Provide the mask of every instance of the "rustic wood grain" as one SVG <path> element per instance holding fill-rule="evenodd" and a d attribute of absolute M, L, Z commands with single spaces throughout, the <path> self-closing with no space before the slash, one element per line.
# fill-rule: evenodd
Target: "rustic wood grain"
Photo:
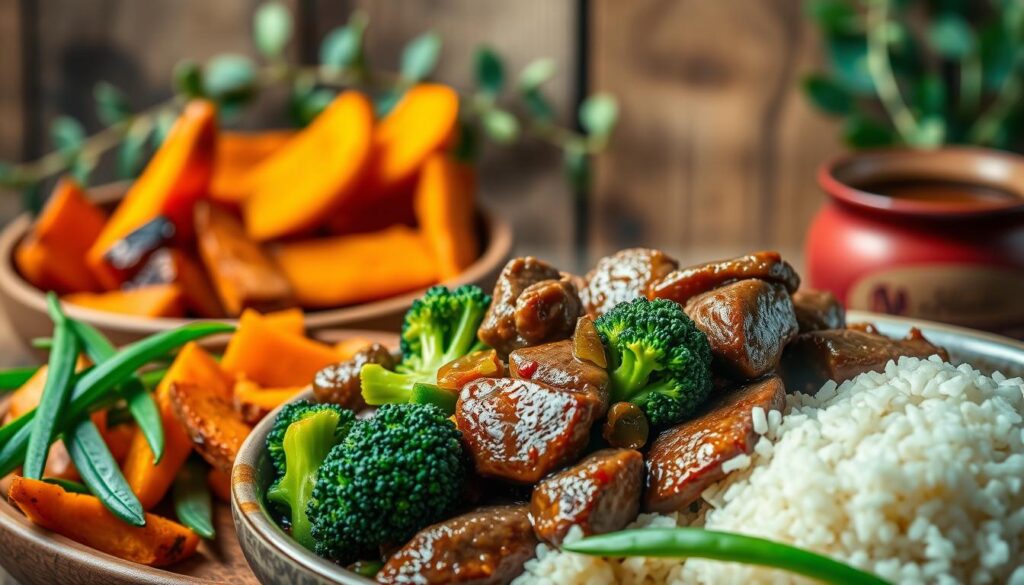
<path fill-rule="evenodd" d="M 354 8 L 364 10 L 370 19 L 367 37 L 367 49 L 371 62 L 382 68 L 397 69 L 401 49 L 409 39 L 429 30 L 436 30 L 443 38 L 445 44 L 436 78 L 463 89 L 472 87 L 474 51 L 482 42 L 492 46 L 506 59 L 506 75 L 509 89 L 514 89 L 519 71 L 529 62 L 539 57 L 552 57 L 558 64 L 559 74 L 546 87 L 561 123 L 572 123 L 576 53 L 576 3 L 572 0 L 521 0 L 514 2 L 467 0 L 305 0 L 311 30 L 307 31 L 307 58 L 315 58 L 320 40 L 328 31 L 345 22 Z M 518 252 L 538 254 L 567 267 L 574 258 L 572 243 L 572 196 L 561 174 L 561 152 L 544 144 L 527 142 L 515 147 L 491 147 L 486 150 L 480 170 L 482 199 L 487 206 L 510 218 L 515 227 Z"/>
<path fill-rule="evenodd" d="M 738 253 L 754 248 L 773 247 L 796 251 L 821 198 L 814 182 L 814 169 L 825 157 L 840 150 L 835 126 L 807 108 L 798 89 L 799 78 L 815 64 L 819 50 L 816 34 L 802 16 L 798 0 L 708 2 L 677 0 L 622 2 L 595 0 L 591 11 L 591 86 L 616 93 L 621 101 L 621 122 L 609 152 L 599 160 L 591 220 L 592 254 L 602 254 L 629 245 L 659 246 L 683 257 Z"/>
<path fill-rule="evenodd" d="M 23 45 L 25 41 L 23 27 L 24 12 L 22 3 L 12 0 L 0 1 L 0 121 L 0 160 L 20 160 L 25 152 L 26 122 L 23 116 L 25 101 L 25 81 Z M 16 195 L 0 189 L 0 221 L 15 214 L 19 205 Z"/>

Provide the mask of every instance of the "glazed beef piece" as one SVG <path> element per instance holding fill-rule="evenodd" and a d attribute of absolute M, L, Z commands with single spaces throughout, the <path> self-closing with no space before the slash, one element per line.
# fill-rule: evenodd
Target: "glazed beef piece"
<path fill-rule="evenodd" d="M 791 293 L 795 292 L 799 286 L 800 280 L 793 267 L 783 260 L 778 252 L 770 251 L 762 251 L 735 258 L 705 263 L 674 271 L 651 285 L 647 292 L 648 298 L 665 298 L 684 304 L 696 295 L 707 292 L 730 282 L 753 278 L 764 280 L 782 285 Z"/>
<path fill-rule="evenodd" d="M 480 475 L 520 483 L 534 483 L 551 471 L 576 461 L 586 446 L 591 427 L 598 418 L 599 405 L 587 395 L 528 380 L 508 378 L 481 378 L 462 387 L 456 407 L 456 423 L 476 470 Z"/>
<path fill-rule="evenodd" d="M 666 276 L 678 267 L 678 262 L 661 251 L 647 248 L 633 248 L 623 250 L 599 260 L 595 267 L 587 276 L 586 311 L 592 317 L 600 316 L 619 303 L 641 297 L 646 295 L 649 287 Z"/>
<path fill-rule="evenodd" d="M 522 572 L 524 563 L 534 556 L 537 540 L 532 531 L 526 505 L 490 506 L 424 528 L 391 557 L 375 577 L 382 584 L 456 584 L 502 585 L 510 582 Z"/>
<path fill-rule="evenodd" d="M 479 338 L 497 351 L 503 358 L 516 349 L 530 345 L 567 338 L 571 334 L 576 320 L 583 310 L 576 285 L 571 275 L 564 275 L 547 263 L 532 257 L 520 257 L 512 260 L 505 266 L 495 286 L 492 303 L 478 331 Z"/>
<path fill-rule="evenodd" d="M 708 337 L 717 368 L 723 373 L 738 379 L 753 379 L 775 370 L 786 344 L 799 332 L 790 295 L 783 286 L 758 279 L 748 279 L 732 283 L 691 298 L 685 307 L 685 312 Z"/>
<path fill-rule="evenodd" d="M 800 333 L 831 329 L 841 329 L 845 327 L 845 310 L 834 294 L 828 291 L 821 291 L 810 289 L 800 289 L 791 296 Z"/>
<path fill-rule="evenodd" d="M 697 500 L 705 489 L 726 475 L 722 468 L 724 463 L 737 456 L 751 453 L 757 440 L 751 412 L 754 407 L 761 407 L 766 413 L 771 410 L 782 410 L 785 399 L 785 390 L 781 379 L 775 375 L 734 388 L 719 395 L 700 416 L 663 432 L 653 443 L 647 455 L 647 485 L 644 496 L 644 509 L 651 512 L 666 513 L 681 510 Z"/>
<path fill-rule="evenodd" d="M 534 489 L 531 500 L 530 515 L 535 533 L 542 539 L 553 544 L 560 544 L 572 526 L 579 525 L 585 535 L 600 534 L 620 530 L 635 519 L 638 513 L 643 481 L 643 457 L 638 450 L 626 449 L 605 449 L 591 454 L 574 466 L 544 478 Z"/>
<path fill-rule="evenodd" d="M 509 357 L 509 370 L 512 377 L 531 381 L 581 394 L 596 404 L 596 417 L 601 418 L 607 410 L 609 397 L 609 377 L 606 369 L 576 358 L 573 353 L 573 340 L 563 340 L 555 342 L 516 350 Z"/>
<path fill-rule="evenodd" d="M 336 403 L 344 407 L 358 412 L 366 408 L 366 404 L 362 397 L 359 375 L 362 366 L 369 363 L 379 364 L 389 370 L 395 368 L 395 360 L 391 353 L 383 345 L 375 343 L 359 351 L 349 360 L 323 368 L 314 376 L 313 389 L 317 401 L 322 402 Z"/>
<path fill-rule="evenodd" d="M 912 329 L 906 340 L 892 339 L 876 333 L 854 329 L 838 329 L 811 332 L 799 335 L 786 349 L 780 370 L 785 378 L 787 389 L 792 392 L 816 393 L 827 380 L 842 382 L 865 372 L 883 370 L 887 362 L 902 356 L 924 358 L 937 354 L 944 360 L 949 360 L 945 350 L 932 344 L 916 329 Z"/>

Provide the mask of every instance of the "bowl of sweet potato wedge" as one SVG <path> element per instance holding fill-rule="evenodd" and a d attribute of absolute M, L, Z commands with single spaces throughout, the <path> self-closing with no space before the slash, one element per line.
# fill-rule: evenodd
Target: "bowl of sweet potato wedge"
<path fill-rule="evenodd" d="M 68 177 L 60 180 L 37 217 L 24 216 L 11 223 L 0 236 L 0 301 L 23 341 L 47 334 L 45 291 L 55 291 L 67 306 L 68 314 L 95 326 L 120 344 L 197 319 L 237 320 L 244 310 L 271 311 L 300 307 L 310 331 L 341 327 L 380 329 L 396 325 L 407 306 L 425 289 L 437 283 L 491 285 L 511 250 L 510 226 L 477 206 L 475 171 L 451 152 L 458 133 L 458 94 L 444 85 L 423 84 L 410 88 L 394 108 L 378 120 L 369 98 L 354 90 L 341 93 L 307 128 L 242 133 L 220 129 L 215 105 L 201 99 L 188 103 L 136 181 L 86 189 Z"/>
<path fill-rule="evenodd" d="M 68 315 L 69 305 L 48 294 L 48 313 L 53 319 L 47 358 L 41 365 L 0 370 L 0 532 L 0 564 L 24 585 L 59 583 L 258 583 L 243 557 L 229 513 L 230 474 L 237 452 L 254 425 L 279 405 L 304 392 L 312 375 L 363 351 L 396 349 L 396 335 L 376 331 L 331 330 L 308 336 L 300 309 L 262 314 L 247 308 L 236 326 L 211 320 L 185 324 L 118 347 L 92 325 Z"/>

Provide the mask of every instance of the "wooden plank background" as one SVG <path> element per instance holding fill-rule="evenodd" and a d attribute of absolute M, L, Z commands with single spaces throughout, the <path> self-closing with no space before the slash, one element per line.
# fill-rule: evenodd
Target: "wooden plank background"
<path fill-rule="evenodd" d="M 297 15 L 297 41 L 291 57 L 313 62 L 322 37 L 358 7 L 369 14 L 368 51 L 373 62 L 392 69 L 406 40 L 431 28 L 441 33 L 446 42 L 437 78 L 464 88 L 471 78 L 473 48 L 486 41 L 506 57 L 511 74 L 536 57 L 551 56 L 558 62 L 560 74 L 548 87 L 561 121 L 570 124 L 577 99 L 591 89 L 613 92 L 621 103 L 621 122 L 608 152 L 600 158 L 583 225 L 574 225 L 573 197 L 561 177 L 560 152 L 530 141 L 512 148 L 490 148 L 481 170 L 483 202 L 514 221 L 520 251 L 540 255 L 579 270 L 599 255 L 629 245 L 661 246 L 687 260 L 773 246 L 797 257 L 805 228 L 822 199 L 814 183 L 814 168 L 839 148 L 836 127 L 811 110 L 797 90 L 799 78 L 821 60 L 817 35 L 802 14 L 799 0 L 731 0 L 723 3 L 694 0 L 518 0 L 287 0 Z M 53 117 L 64 112 L 82 119 L 90 130 L 98 128 L 91 91 L 95 82 L 106 79 L 126 91 L 136 108 L 167 98 L 173 64 L 184 58 L 202 60 L 223 51 L 254 55 L 250 31 L 254 0 L 0 0 L 0 159 L 34 158 L 50 147 L 46 129 Z M 280 125 L 279 104 L 272 98 L 244 123 L 249 126 Z M 573 245 L 575 229 L 584 229 L 590 244 L 580 255 Z M 10 216 L 16 197 L 3 197 L 0 214 Z"/>

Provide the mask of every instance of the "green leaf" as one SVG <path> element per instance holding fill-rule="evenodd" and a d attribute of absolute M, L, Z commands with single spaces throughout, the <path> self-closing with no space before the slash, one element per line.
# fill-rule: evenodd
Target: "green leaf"
<path fill-rule="evenodd" d="M 404 93 L 397 89 L 393 89 L 376 96 L 373 101 L 375 113 L 378 118 L 382 118 L 390 112 L 400 100 Z"/>
<path fill-rule="evenodd" d="M 584 144 L 577 142 L 572 142 L 566 146 L 563 155 L 563 169 L 566 177 L 573 191 L 578 194 L 587 192 L 589 188 L 590 184 L 591 169 L 590 160 Z"/>
<path fill-rule="evenodd" d="M 89 184 L 89 179 L 98 162 L 95 157 L 81 155 L 75 157 L 70 166 L 69 171 L 72 176 L 83 188 Z"/>
<path fill-rule="evenodd" d="M 844 140 L 853 148 L 873 148 L 892 145 L 896 142 L 893 130 L 883 124 L 859 114 L 854 114 L 845 121 L 843 129 Z"/>
<path fill-rule="evenodd" d="M 321 88 L 298 95 L 293 96 L 293 102 L 291 105 L 291 115 L 296 124 L 303 127 L 310 123 L 333 101 L 336 96 L 334 91 L 327 89 Z"/>
<path fill-rule="evenodd" d="M 554 110 L 550 103 L 537 86 L 524 91 L 522 97 L 526 108 L 531 117 L 540 122 L 545 123 L 551 122 L 554 117 Z"/>
<path fill-rule="evenodd" d="M 993 90 L 1000 88 L 1009 74 L 1013 64 L 1016 47 L 1003 25 L 997 22 L 989 25 L 982 29 L 979 36 L 979 49 L 983 72 L 983 84 L 986 89 Z"/>
<path fill-rule="evenodd" d="M 618 115 L 618 104 L 614 97 L 609 94 L 599 93 L 590 96 L 584 100 L 580 107 L 579 116 L 580 124 L 588 134 L 597 137 L 605 137 L 611 134 L 615 126 Z"/>
<path fill-rule="evenodd" d="M 515 116 L 508 112 L 497 108 L 491 108 L 483 112 L 481 119 L 484 130 L 489 137 L 496 142 L 502 144 L 508 144 L 513 142 L 518 138 L 519 132 L 519 123 Z"/>
<path fill-rule="evenodd" d="M 831 64 L 831 69 L 837 80 L 851 92 L 857 95 L 868 96 L 874 96 L 874 83 L 869 71 L 867 63 L 867 40 L 862 34 L 854 36 L 829 36 L 825 41 Z"/>
<path fill-rule="evenodd" d="M 556 65 L 553 59 L 549 58 L 542 58 L 533 61 L 526 65 L 519 75 L 519 83 L 521 90 L 525 92 L 531 90 L 537 89 L 553 77 L 556 71 Z"/>
<path fill-rule="evenodd" d="M 861 25 L 856 11 L 852 3 L 845 0 L 812 0 L 805 3 L 805 13 L 812 19 L 827 33 L 849 33 L 857 30 Z"/>
<path fill-rule="evenodd" d="M 453 156 L 458 160 L 465 162 L 472 162 L 476 160 L 479 154 L 479 139 L 477 126 L 465 120 L 459 119 L 459 132 L 458 139 L 452 151 Z"/>
<path fill-rule="evenodd" d="M 134 178 L 141 169 L 143 157 L 144 157 L 146 144 L 153 129 L 153 124 L 137 123 L 132 124 L 122 141 L 117 153 L 117 175 L 123 179 Z"/>
<path fill-rule="evenodd" d="M 197 63 L 191 60 L 184 60 L 177 63 L 174 68 L 173 73 L 175 91 L 186 98 L 204 97 L 202 71 Z"/>
<path fill-rule="evenodd" d="M 811 74 L 804 79 L 802 85 L 805 93 L 814 105 L 824 112 L 835 115 L 844 115 L 850 113 L 853 107 L 853 99 L 846 89 L 832 79 L 823 75 Z"/>
<path fill-rule="evenodd" d="M 75 158 L 84 145 L 85 137 L 85 132 L 83 126 L 76 120 L 68 116 L 59 116 L 52 121 L 50 129 L 53 142 L 57 150 L 68 159 Z"/>
<path fill-rule="evenodd" d="M 945 120 L 939 117 L 928 117 L 919 121 L 918 127 L 915 133 L 908 141 L 910 145 L 919 148 L 934 148 L 942 145 L 945 139 L 946 133 L 946 124 Z"/>
<path fill-rule="evenodd" d="M 93 93 L 97 108 L 97 114 L 102 123 L 108 126 L 123 122 L 131 116 L 131 110 L 127 100 L 123 93 L 111 84 L 106 82 L 99 82 L 94 87 Z"/>
<path fill-rule="evenodd" d="M 267 58 L 275 58 L 280 57 L 291 38 L 293 30 L 293 22 L 291 14 L 287 8 L 279 2 L 266 2 L 259 6 L 254 15 L 254 41 L 259 52 Z"/>
<path fill-rule="evenodd" d="M 489 47 L 484 46 L 477 49 L 475 56 L 475 69 L 476 83 L 483 93 L 492 97 L 497 96 L 503 88 L 504 84 L 504 67 L 500 57 Z"/>
<path fill-rule="evenodd" d="M 235 54 L 222 54 L 214 57 L 209 61 L 204 69 L 203 89 L 206 94 L 219 99 L 227 99 L 240 97 L 249 94 L 255 89 L 256 73 L 253 62 L 246 56 Z"/>
<path fill-rule="evenodd" d="M 352 16 L 347 24 L 331 31 L 323 40 L 320 50 L 320 60 L 323 65 L 340 70 L 355 66 L 360 63 L 362 58 L 364 32 L 369 20 L 364 13 L 357 11 Z"/>
<path fill-rule="evenodd" d="M 945 110 L 947 101 L 946 88 L 941 79 L 937 74 L 931 73 L 925 73 L 913 88 L 913 102 L 916 109 L 919 113 L 930 116 L 940 116 Z"/>
<path fill-rule="evenodd" d="M 928 39 L 938 54 L 949 59 L 960 59 L 971 53 L 974 49 L 976 42 L 973 31 L 965 19 L 956 14 L 948 13 L 941 16 L 931 24 L 928 30 Z"/>
<path fill-rule="evenodd" d="M 176 120 L 176 116 L 174 112 L 166 110 L 159 112 L 154 121 L 152 132 L 152 145 L 154 150 L 160 147 L 170 130 Z"/>
<path fill-rule="evenodd" d="M 436 33 L 428 32 L 410 41 L 403 50 L 401 57 L 400 73 L 404 79 L 414 82 L 422 80 L 429 76 L 436 69 L 442 43 L 441 37 Z"/>

